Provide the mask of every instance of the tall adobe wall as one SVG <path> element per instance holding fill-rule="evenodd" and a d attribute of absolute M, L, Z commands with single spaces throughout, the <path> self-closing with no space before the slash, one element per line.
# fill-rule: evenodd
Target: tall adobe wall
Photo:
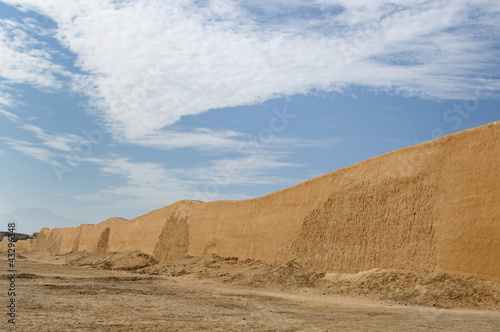
<path fill-rule="evenodd" d="M 259 259 L 270 262 L 299 257 L 315 268 L 325 271 L 357 272 L 378 267 L 425 271 L 444 271 L 494 279 L 500 279 L 500 123 L 496 122 L 443 137 L 433 141 L 402 149 L 353 165 L 263 197 L 240 201 L 219 201 L 207 203 L 192 201 L 181 201 L 128 221 L 112 218 L 94 226 L 82 225 L 75 228 L 42 230 L 30 250 L 51 250 L 55 255 L 76 251 L 98 252 L 139 250 L 165 260 L 187 255 L 194 256 L 213 253 L 223 256 Z"/>

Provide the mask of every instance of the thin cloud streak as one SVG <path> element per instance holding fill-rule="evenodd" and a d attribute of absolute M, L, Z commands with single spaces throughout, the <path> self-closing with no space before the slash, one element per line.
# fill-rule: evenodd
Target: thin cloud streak
<path fill-rule="evenodd" d="M 5 111 L 1 109 L 0 110 L 0 116 L 1 116 L 8 119 L 8 120 L 12 122 L 17 123 L 21 121 L 19 117 L 17 115 L 10 112 Z"/>
<path fill-rule="evenodd" d="M 55 165 L 57 162 L 53 159 L 57 156 L 55 154 L 46 149 L 38 147 L 34 144 L 26 141 L 12 139 L 10 138 L 0 137 L 0 139 L 4 140 L 9 147 L 25 155 L 48 164 L 51 165 Z"/>
<path fill-rule="evenodd" d="M 98 166 L 103 175 L 119 176 L 123 180 L 123 184 L 107 188 L 96 193 L 78 196 L 79 200 L 107 204 L 116 204 L 116 207 L 152 208 L 169 204 L 179 200 L 179 197 L 192 198 L 206 185 L 218 180 L 229 164 L 237 165 L 237 171 L 229 176 L 225 175 L 226 185 L 253 185 L 257 184 L 266 185 L 289 185 L 294 183 L 293 179 L 277 176 L 267 175 L 267 171 L 287 167 L 301 167 L 301 165 L 279 161 L 287 157 L 286 155 L 276 155 L 264 152 L 256 156 L 250 156 L 246 158 L 224 159 L 211 162 L 204 167 L 198 167 L 190 169 L 168 169 L 159 163 L 141 162 L 134 162 L 127 158 L 116 156 L 112 158 L 86 158 L 85 162 L 94 164 Z M 239 199 L 250 198 L 239 194 L 229 194 L 217 194 L 217 199 Z"/>
<path fill-rule="evenodd" d="M 37 126 L 30 124 L 25 124 L 19 127 L 21 128 L 34 133 L 37 138 L 41 140 L 43 145 L 45 145 L 57 150 L 68 152 L 76 149 L 79 144 L 89 143 L 88 140 L 76 135 L 70 134 L 50 134 L 46 132 L 41 128 Z"/>

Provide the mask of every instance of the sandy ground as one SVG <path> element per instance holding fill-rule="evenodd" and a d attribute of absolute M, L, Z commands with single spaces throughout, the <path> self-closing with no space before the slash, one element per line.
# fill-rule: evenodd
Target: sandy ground
<path fill-rule="evenodd" d="M 108 270 L 62 264 L 74 259 L 55 257 L 49 258 L 31 254 L 17 259 L 18 276 L 17 281 L 17 323 L 15 327 L 7 324 L 7 315 L 2 315 L 0 331 L 217 331 L 500 331 L 500 313 L 493 311 L 465 310 L 453 310 L 418 306 L 409 304 L 401 305 L 394 301 L 382 301 L 373 299 L 322 293 L 327 288 L 309 287 L 285 287 L 279 284 L 269 287 L 246 286 L 212 278 L 203 271 L 197 274 L 189 273 L 184 267 L 185 273 L 156 274 L 146 269 L 131 271 Z M 5 277 L 0 282 L 2 307 L 6 313 L 8 283 Z M 155 264 L 156 269 L 165 269 L 165 266 Z M 79 257 L 80 264 L 86 257 Z"/>

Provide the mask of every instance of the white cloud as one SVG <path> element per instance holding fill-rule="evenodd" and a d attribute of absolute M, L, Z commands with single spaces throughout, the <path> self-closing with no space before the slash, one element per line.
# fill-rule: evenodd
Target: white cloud
<path fill-rule="evenodd" d="M 162 130 L 187 115 L 195 115 L 216 108 L 258 103 L 274 97 L 306 93 L 313 90 L 340 91 L 346 86 L 355 85 L 438 99 L 462 99 L 474 97 L 475 89 L 480 83 L 479 77 L 497 70 L 498 55 L 499 5 L 494 1 L 349 1 L 345 0 L 277 1 L 271 6 L 262 1 L 241 2 L 225 0 L 203 2 L 182 0 L 166 1 L 65 1 L 64 5 L 57 1 L 3 0 L 47 15 L 58 24 L 57 37 L 63 45 L 77 55 L 77 63 L 88 75 L 75 81 L 75 88 L 88 93 L 116 138 L 128 142 L 156 145 L 161 136 L 180 142 L 186 135 Z M 224 146 L 234 144 L 225 133 L 202 134 L 195 132 L 186 136 L 202 146 Z M 35 84 L 56 85 L 51 73 L 56 70 L 43 53 L 33 57 L 45 64 L 44 74 L 31 79 L 24 72 L 20 77 Z M 491 91 L 498 91 L 499 83 L 495 78 L 488 83 Z M 35 74 L 41 71 L 30 67 Z"/>
<path fill-rule="evenodd" d="M 276 154 L 258 149 L 242 158 L 214 160 L 201 167 L 177 169 L 167 169 L 164 165 L 147 162 L 134 162 L 127 158 L 116 156 L 109 158 L 84 158 L 85 162 L 98 165 L 101 172 L 106 176 L 113 175 L 119 176 L 122 181 L 120 185 L 107 188 L 96 193 L 79 196 L 82 200 L 112 204 L 116 207 L 152 208 L 169 204 L 180 199 L 178 198 L 211 200 L 220 199 L 237 199 L 250 198 L 239 194 L 225 193 L 228 185 L 288 185 L 300 182 L 300 180 L 273 175 L 269 175 L 269 171 L 287 167 L 302 167 L 303 165 L 281 161 L 289 156 L 285 154 Z M 216 187 L 218 192 L 205 193 L 206 186 Z"/>
<path fill-rule="evenodd" d="M 20 121 L 20 120 L 19 116 L 10 112 L 5 111 L 1 109 L 0 110 L 0 116 L 7 118 L 10 121 L 15 123 Z"/>
<path fill-rule="evenodd" d="M 20 140 L 17 140 L 9 138 L 0 138 L 4 140 L 9 147 L 13 149 L 22 153 L 23 154 L 33 158 L 51 165 L 55 165 L 57 163 L 53 160 L 56 156 L 55 154 L 45 149 L 39 147 L 32 143 Z"/>
<path fill-rule="evenodd" d="M 22 84 L 26 84 L 42 91 L 55 91 L 63 87 L 63 82 L 62 77 L 70 78 L 74 76 L 62 66 L 54 63 L 52 55 L 55 52 L 44 42 L 39 40 L 28 30 L 28 26 L 22 22 L 9 19 L 0 19 L 0 106 L 13 111 L 18 106 L 22 106 L 24 103 L 16 98 L 19 93 L 18 85 Z M 23 123 L 22 119 L 15 113 L 0 109 L 0 116 L 4 117 L 14 123 Z"/>
<path fill-rule="evenodd" d="M 9 107 L 10 107 L 14 106 L 15 102 L 15 100 L 13 99 L 12 95 L 6 92 L 7 91 L 9 90 L 8 87 L 3 84 L 0 84 L 0 106 Z"/>
<path fill-rule="evenodd" d="M 105 189 L 99 192 L 92 194 L 79 196 L 83 200 L 97 202 L 103 202 L 108 205 L 110 204 L 122 208 L 152 208 L 169 204 L 175 202 L 181 197 L 189 197 L 190 187 L 188 182 L 180 180 L 170 171 L 158 164 L 145 162 L 133 162 L 126 158 L 118 157 L 106 159 L 92 158 L 86 158 L 86 162 L 97 164 L 104 175 L 115 175 L 120 176 L 123 184 Z"/>
<path fill-rule="evenodd" d="M 44 43 L 29 35 L 22 23 L 6 19 L 0 19 L 0 64 L 0 78 L 3 79 L 3 84 L 28 84 L 39 89 L 58 89 L 62 87 L 61 80 L 57 78 L 57 75 L 71 76 L 72 75 L 61 66 L 54 63 L 50 52 L 50 48 Z"/>
<path fill-rule="evenodd" d="M 340 142 L 340 138 L 332 138 L 328 140 L 311 140 L 296 138 L 291 138 L 279 137 L 278 133 L 270 139 L 259 139 L 258 135 L 251 135 L 239 132 L 229 131 L 216 131 L 205 128 L 199 128 L 193 131 L 187 132 L 165 130 L 157 131 L 135 139 L 133 144 L 164 150 L 168 150 L 182 148 L 195 148 L 208 151 L 215 151 L 224 152 L 231 151 L 236 152 L 241 150 L 251 142 L 258 142 L 257 144 L 269 149 L 278 147 L 283 148 L 291 147 L 298 148 L 308 147 L 321 148 L 327 148 Z"/>
<path fill-rule="evenodd" d="M 215 131 L 205 128 L 198 128 L 193 131 L 187 132 L 164 130 L 158 130 L 135 139 L 133 143 L 143 146 L 151 147 L 164 150 L 168 150 L 180 148 L 193 147 L 204 150 L 236 150 L 240 143 L 239 139 L 247 137 L 245 134 L 231 131 Z"/>
<path fill-rule="evenodd" d="M 284 153 L 272 153 L 265 150 L 255 149 L 251 149 L 249 154 L 243 157 L 230 159 L 230 158 L 219 159 L 211 162 L 205 167 L 198 167 L 191 169 L 179 171 L 187 178 L 192 179 L 201 189 L 203 185 L 212 184 L 216 184 L 220 187 L 226 187 L 230 185 L 264 185 L 268 184 L 281 185 L 289 185 L 295 182 L 294 179 L 273 175 L 269 175 L 269 171 L 291 167 L 304 167 L 305 165 L 282 161 L 288 158 L 288 154 Z"/>
<path fill-rule="evenodd" d="M 77 149 L 80 144 L 88 143 L 88 140 L 76 135 L 63 133 L 51 134 L 48 133 L 41 128 L 34 125 L 28 124 L 24 124 L 19 128 L 21 128 L 34 133 L 36 137 L 42 141 L 42 144 L 57 150 L 68 152 Z"/>

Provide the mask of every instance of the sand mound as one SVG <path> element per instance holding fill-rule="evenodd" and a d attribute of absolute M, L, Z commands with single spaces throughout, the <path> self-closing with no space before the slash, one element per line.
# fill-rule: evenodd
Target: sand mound
<path fill-rule="evenodd" d="M 291 287 L 311 287 L 315 285 L 317 281 L 326 274 L 309 269 L 302 261 L 297 259 L 281 264 L 271 264 L 261 261 L 248 259 L 240 262 L 236 257 L 224 258 L 213 254 L 197 257 L 188 257 L 171 261 L 166 263 L 162 263 L 139 270 L 140 273 L 153 274 L 161 274 L 176 277 L 186 275 L 192 275 L 198 278 L 202 278 L 217 279 L 222 282 L 239 285 L 258 286 L 281 285 L 287 285 Z"/>
<path fill-rule="evenodd" d="M 390 270 L 374 269 L 374 270 L 353 274 L 327 274 L 324 279 L 324 286 L 327 292 L 359 296 L 367 296 L 385 300 L 391 300 L 405 304 L 413 304 L 443 308 L 464 308 L 500 310 L 500 282 L 468 277 L 452 275 L 445 273 L 424 273 L 406 272 L 398 270 Z"/>
<path fill-rule="evenodd" d="M 101 269 L 114 270 L 124 270 L 131 271 L 146 267 L 157 263 L 156 259 L 150 255 L 139 252 L 122 252 L 118 253 L 111 253 L 99 254 L 81 253 L 65 255 L 63 258 L 66 264 L 77 266 L 87 266 Z"/>
<path fill-rule="evenodd" d="M 214 255 L 207 255 L 199 257 L 188 257 L 154 265 L 135 271 L 143 274 L 164 275 L 175 277 L 185 276 L 203 279 L 212 279 L 229 284 L 262 288 L 297 289 L 302 289 L 327 295 L 335 294 L 369 298 L 412 305 L 431 306 L 441 308 L 462 308 L 488 310 L 500 310 L 500 282 L 470 277 L 455 276 L 445 273 L 406 272 L 401 270 L 390 270 L 376 269 L 355 274 L 325 273 L 318 272 L 306 266 L 303 261 L 295 259 L 282 264 L 269 264 L 261 261 L 253 260 L 238 261 L 237 258 L 225 258 Z"/>

